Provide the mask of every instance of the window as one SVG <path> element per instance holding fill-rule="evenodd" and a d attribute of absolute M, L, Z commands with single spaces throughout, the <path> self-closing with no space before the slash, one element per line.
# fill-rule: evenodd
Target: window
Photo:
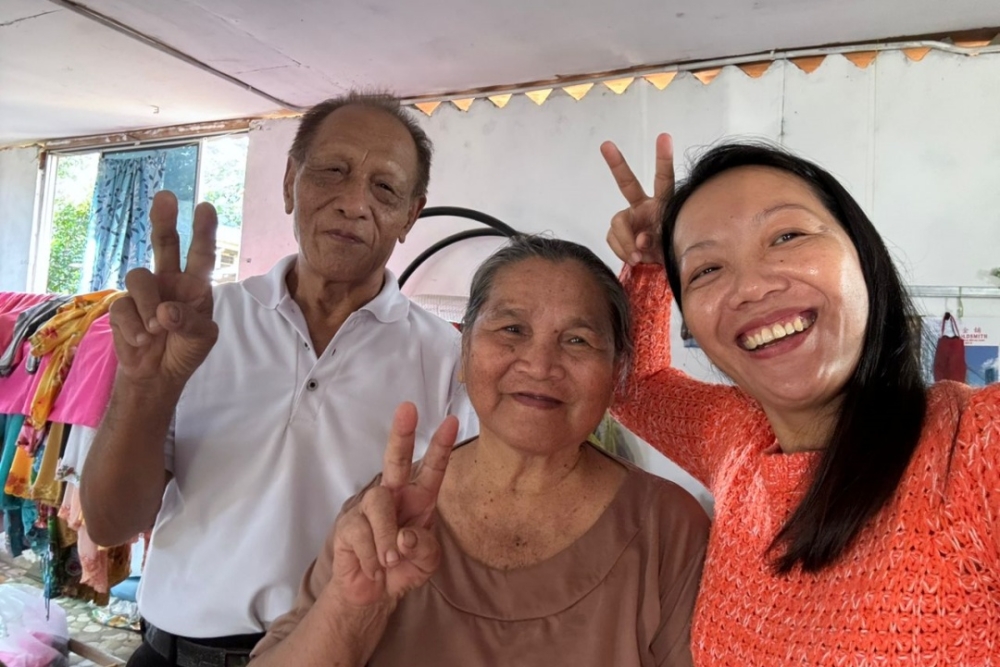
<path fill-rule="evenodd" d="M 193 213 L 196 202 L 207 201 L 216 207 L 219 219 L 216 266 L 212 282 L 219 283 L 237 280 L 242 218 L 243 192 L 248 142 L 248 134 L 240 133 L 160 146 L 152 145 L 125 150 L 88 152 L 54 155 L 49 163 L 55 177 L 50 177 L 49 200 L 44 210 L 48 212 L 47 236 L 51 241 L 40 246 L 41 264 L 47 264 L 46 290 L 52 293 L 72 294 L 90 291 L 94 260 L 92 218 L 99 168 L 102 158 L 107 162 L 154 155 L 162 158 L 162 182 L 158 188 L 174 192 L 178 199 L 178 232 L 181 238 L 183 262 L 191 240 Z"/>

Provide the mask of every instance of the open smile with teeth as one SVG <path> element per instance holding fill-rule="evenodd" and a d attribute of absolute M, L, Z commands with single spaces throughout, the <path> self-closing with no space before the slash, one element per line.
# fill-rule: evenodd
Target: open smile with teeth
<path fill-rule="evenodd" d="M 793 319 L 783 322 L 779 322 L 763 327 L 756 331 L 747 333 L 741 337 L 739 342 L 745 349 L 750 351 L 761 348 L 780 340 L 807 331 L 815 322 L 815 317 L 803 316 L 797 316 Z"/>

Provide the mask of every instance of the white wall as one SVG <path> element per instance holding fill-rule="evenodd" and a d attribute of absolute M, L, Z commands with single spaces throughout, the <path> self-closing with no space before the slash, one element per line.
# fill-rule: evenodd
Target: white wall
<path fill-rule="evenodd" d="M 266 273 L 277 260 L 286 255 L 294 253 L 296 248 L 291 218 L 284 213 L 283 191 L 282 187 L 287 155 L 298 124 L 297 120 L 278 120 L 274 121 L 256 121 L 251 124 L 249 137 L 245 185 L 239 277 L 244 277 Z"/>
<path fill-rule="evenodd" d="M 1000 85 L 1000 56 L 963 57 L 931 52 L 922 62 L 912 62 L 900 53 L 883 53 L 865 70 L 838 56 L 827 58 L 817 71 L 807 74 L 788 62 L 777 63 L 756 80 L 736 68 L 727 68 L 708 86 L 684 73 L 662 92 L 641 79 L 620 97 L 598 85 L 579 103 L 557 89 L 542 107 L 518 95 L 502 110 L 480 99 L 465 113 L 446 103 L 423 122 L 436 146 L 429 205 L 463 205 L 490 213 L 524 232 L 549 232 L 588 245 L 614 267 L 619 266 L 603 241 L 609 218 L 623 204 L 597 148 L 604 139 L 616 140 L 645 184 L 651 184 L 655 134 L 673 132 L 680 176 L 687 158 L 725 136 L 749 135 L 779 142 L 829 168 L 854 194 L 884 234 L 910 285 L 992 285 L 987 270 L 1000 265 Z M 242 275 L 264 271 L 277 256 L 295 250 L 289 224 L 280 207 L 281 172 L 296 121 L 265 121 L 251 133 L 243 250 L 252 261 Z M 407 292 L 463 295 L 476 264 L 498 245 L 494 240 L 476 240 L 451 247 L 418 270 L 407 287 Z M 389 263 L 397 274 L 423 249 L 448 233 L 470 226 L 458 221 L 438 218 L 422 221 Z M 674 326 L 675 365 L 701 378 L 719 379 L 700 352 L 682 349 Z M 965 300 L 966 316 L 1000 316 L 1000 300 Z M 678 476 L 671 464 L 650 449 L 645 451 L 648 467 L 667 476 Z M 929 313 L 943 312 L 944 300 L 922 301 Z"/>
<path fill-rule="evenodd" d="M 27 292 L 34 225 L 34 216 L 39 168 L 38 151 L 34 148 L 0 150 L 0 291 Z"/>

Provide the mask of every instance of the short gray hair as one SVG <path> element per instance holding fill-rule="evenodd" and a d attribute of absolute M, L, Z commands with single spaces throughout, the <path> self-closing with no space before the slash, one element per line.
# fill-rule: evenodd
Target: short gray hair
<path fill-rule="evenodd" d="M 305 160 L 309 149 L 321 124 L 329 115 L 342 108 L 353 106 L 380 110 L 396 118 L 407 130 L 414 142 L 416 148 L 418 173 L 413 194 L 418 197 L 426 196 L 429 183 L 433 146 L 429 137 L 409 112 L 400 103 L 398 98 L 386 92 L 370 92 L 352 91 L 344 95 L 328 99 L 313 106 L 302 117 L 288 155 L 301 165 Z"/>
<path fill-rule="evenodd" d="M 491 293 L 497 273 L 503 269 L 529 259 L 536 258 L 552 262 L 574 261 L 582 266 L 597 282 L 605 298 L 614 340 L 614 361 L 620 372 L 619 381 L 623 382 L 630 368 L 634 346 L 632 335 L 631 314 L 627 294 L 615 275 L 591 250 L 582 245 L 564 240 L 536 235 L 518 235 L 511 238 L 508 243 L 484 261 L 477 270 L 472 280 L 468 304 L 462 322 L 463 342 L 467 343 L 473 327 Z"/>

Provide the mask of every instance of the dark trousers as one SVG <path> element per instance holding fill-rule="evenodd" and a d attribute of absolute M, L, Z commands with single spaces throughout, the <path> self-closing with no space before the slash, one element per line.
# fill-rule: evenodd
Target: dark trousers
<path fill-rule="evenodd" d="M 174 647 L 174 636 L 149 628 L 143 620 L 143 642 L 127 662 L 127 667 L 180 667 L 180 664 L 196 664 L 208 667 L 225 667 L 229 665 L 246 664 L 246 656 L 264 635 L 245 635 L 207 639 L 184 640 L 196 644 L 200 647 L 211 647 L 211 649 L 226 649 L 239 651 L 236 655 L 230 654 L 228 658 L 218 654 L 207 656 L 192 657 L 190 653 L 192 649 L 189 643 L 184 645 L 189 648 L 184 648 L 179 640 Z M 146 636 L 149 631 L 158 632 L 158 636 L 151 639 Z M 169 648 L 164 647 L 164 639 L 168 639 Z M 168 652 L 173 654 L 168 658 L 163 655 Z M 195 647 L 201 653 L 205 653 L 201 648 Z M 187 656 L 180 656 L 183 652 Z"/>
<path fill-rule="evenodd" d="M 169 661 L 161 656 L 144 641 L 128 660 L 126 667 L 176 667 L 176 663 Z"/>

